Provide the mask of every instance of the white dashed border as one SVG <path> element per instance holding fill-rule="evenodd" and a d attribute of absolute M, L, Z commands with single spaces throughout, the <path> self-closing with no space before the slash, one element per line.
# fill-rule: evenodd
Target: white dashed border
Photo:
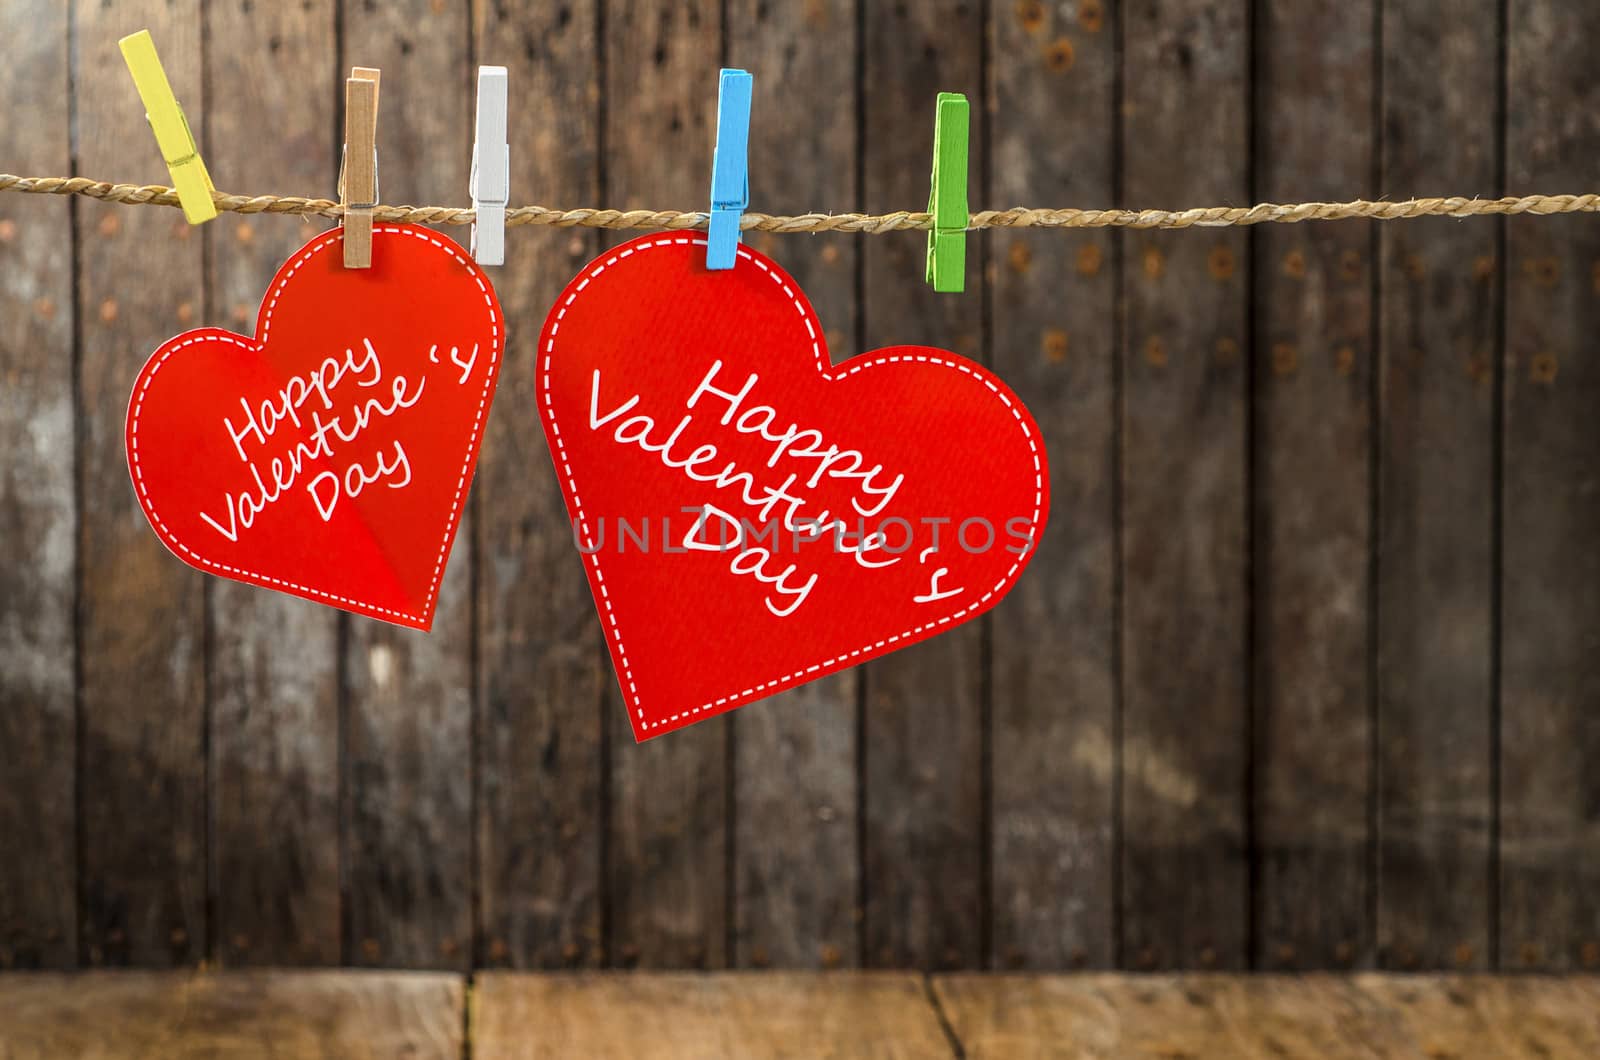
<path fill-rule="evenodd" d="M 232 578 L 313 597 L 378 618 L 426 627 L 431 624 L 440 579 L 459 522 L 461 504 L 481 441 L 485 415 L 495 388 L 503 337 L 500 314 L 491 289 L 479 269 L 452 244 L 439 240 L 430 230 L 405 226 L 377 225 L 373 231 L 418 239 L 445 251 L 454 261 L 466 268 L 479 288 L 488 312 L 491 341 L 489 363 L 468 446 L 427 595 L 420 614 L 413 615 L 209 559 L 185 545 L 161 518 L 142 476 L 138 443 L 139 420 L 146 393 L 161 368 L 174 354 L 188 346 L 220 341 L 257 353 L 267 343 L 274 310 L 289 281 L 314 255 L 331 246 L 342 245 L 342 231 L 336 228 L 309 244 L 281 271 L 264 304 L 258 338 L 252 342 L 227 332 L 208 329 L 157 351 L 143 369 L 130 404 L 128 434 L 129 463 L 141 503 L 163 542 L 185 561 Z"/>
<path fill-rule="evenodd" d="M 663 726 L 705 711 L 736 706 L 797 678 L 808 679 L 855 659 L 973 615 L 1007 589 L 1039 543 L 1044 501 L 1044 468 L 1039 441 L 1017 403 L 990 378 L 966 363 L 923 354 L 903 354 L 851 359 L 843 372 L 838 374 L 826 355 L 808 305 L 798 296 L 785 277 L 740 245 L 737 255 L 755 265 L 779 285 L 804 322 L 822 375 L 829 380 L 845 378 L 877 365 L 912 361 L 953 369 L 974 378 L 999 398 L 1018 424 L 1029 447 L 1035 476 L 1034 510 L 1029 521 L 1031 547 L 1021 554 L 996 585 L 974 602 L 957 611 L 802 669 L 759 683 L 743 690 L 654 721 L 646 718 L 601 567 L 554 412 L 549 378 L 552 356 L 563 318 L 581 293 L 608 268 L 638 252 L 654 248 L 685 245 L 706 246 L 706 239 L 679 235 L 630 244 L 596 264 L 564 297 L 548 329 L 540 370 L 541 409 L 583 535 L 587 561 L 592 565 L 601 604 L 622 664 L 622 678 L 644 730 Z"/>

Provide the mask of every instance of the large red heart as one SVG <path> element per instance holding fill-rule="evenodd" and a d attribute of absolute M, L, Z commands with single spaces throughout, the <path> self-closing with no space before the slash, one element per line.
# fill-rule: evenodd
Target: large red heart
<path fill-rule="evenodd" d="M 1045 455 L 1038 429 L 1016 395 L 981 366 L 936 348 L 894 346 L 832 366 L 816 316 L 796 285 L 770 260 L 744 246 L 732 271 L 706 271 L 704 237 L 666 235 L 637 238 L 601 257 L 570 283 L 546 321 L 539 348 L 540 411 L 636 737 L 646 739 L 935 635 L 992 607 L 1019 577 L 1043 529 L 1048 507 Z"/>
<path fill-rule="evenodd" d="M 254 340 L 211 327 L 177 335 L 152 354 L 135 383 L 125 429 L 129 466 L 140 504 L 161 540 L 182 560 L 205 571 L 407 626 L 430 628 L 441 576 L 457 529 L 495 386 L 505 336 L 501 312 L 489 281 L 462 248 L 426 228 L 409 225 L 375 226 L 371 269 L 346 269 L 342 263 L 342 234 L 337 228 L 312 240 L 281 267 L 260 309 Z"/>

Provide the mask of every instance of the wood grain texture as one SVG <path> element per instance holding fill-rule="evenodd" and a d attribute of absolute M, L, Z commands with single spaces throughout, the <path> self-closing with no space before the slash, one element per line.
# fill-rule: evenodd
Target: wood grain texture
<path fill-rule="evenodd" d="M 663 738 L 636 745 L 609 661 L 606 666 L 604 712 L 609 731 L 612 780 L 608 890 L 610 914 L 609 956 L 613 963 L 659 967 L 722 967 L 728 963 L 729 716 L 719 716 Z M 605 19 L 606 116 L 605 199 L 625 209 L 662 201 L 708 206 L 721 39 L 720 4 L 711 0 L 624 0 L 607 5 Z"/>
<path fill-rule="evenodd" d="M 1389 1056 L 1449 1057 L 1464 1060 L 1580 1060 L 1600 1054 L 1600 1025 L 1594 1017 L 1600 1002 L 1600 983 L 1591 977 L 1564 979 L 1534 976 L 1496 977 L 1457 977 L 1360 975 L 1353 980 L 1354 988 L 1380 1008 L 1398 1043 Z"/>
<path fill-rule="evenodd" d="M 0 537 L 8 546 L 0 571 L 0 742 L 7 763 L 0 770 L 0 836 L 6 837 L 0 861 L 0 967 L 68 967 L 76 961 L 74 542 L 77 520 L 74 492 L 75 416 L 73 386 L 73 243 L 69 208 L 27 209 L 9 202 L 0 208 L 0 455 Z M 0 25 L 31 24 L 30 33 L 12 35 L 0 48 L 0 90 L 14 101 L 9 119 L 0 125 L 0 155 L 37 171 L 67 172 L 70 164 L 67 9 L 57 6 L 41 11 L 26 0 L 0 1 Z"/>
<path fill-rule="evenodd" d="M 1141 977 L 1098 975 L 1063 977 L 939 976 L 932 982 L 940 1005 L 969 1060 L 992 1058 L 1178 1058 L 1267 1056 L 1305 1060 L 1339 1057 L 1391 1060 L 1431 1057 L 1459 1060 L 1577 1060 L 1595 1055 L 1600 1031 L 1592 1013 L 1600 988 L 1593 979 L 1368 976 L 1349 978 L 1326 975 Z"/>
<path fill-rule="evenodd" d="M 1197 232 L 1132 234 L 1126 239 L 1122 495 L 1124 611 L 1123 957 L 1133 968 L 1240 967 L 1246 963 L 1250 901 L 1245 798 L 1249 740 L 1247 417 L 1247 262 L 1245 238 L 1240 232 Z M 1125 10 L 1124 203 L 1134 206 L 1170 201 L 1243 202 L 1248 195 L 1247 5 L 1240 0 L 1154 0 Z"/>
<path fill-rule="evenodd" d="M 993 233 L 992 357 L 996 372 L 1016 390 L 1040 425 L 1049 455 L 1054 511 L 1027 574 L 995 611 L 992 660 L 993 962 L 1002 967 L 1055 968 L 1109 965 L 1114 953 L 1115 632 L 1117 235 L 1101 231 L 1069 234 Z M 991 50 L 1011 59 L 990 64 L 992 130 L 986 202 L 1064 201 L 1111 204 L 1115 199 L 1113 95 L 1118 72 L 1116 26 L 1103 4 L 1000 3 L 989 7 Z"/>
<path fill-rule="evenodd" d="M 847 671 L 773 697 L 734 715 L 734 950 L 729 961 L 743 966 L 828 967 L 859 965 L 859 902 L 857 728 L 858 673 Z M 728 65 L 755 73 L 750 148 L 751 207 L 771 212 L 804 212 L 826 202 L 849 208 L 856 202 L 856 0 L 822 0 L 804 5 L 737 0 L 727 6 Z M 746 240 L 779 263 L 797 281 L 821 321 L 832 360 L 839 362 L 856 351 L 855 279 L 860 242 L 836 235 L 810 241 L 750 232 Z M 797 86 L 804 86 L 811 104 L 799 112 L 790 105 Z"/>
<path fill-rule="evenodd" d="M 1377 960 L 1389 968 L 1486 968 L 1491 958 L 1491 729 L 1495 478 L 1495 369 L 1500 321 L 1497 224 L 1461 225 L 1440 219 L 1381 226 L 1381 354 L 1378 529 L 1378 849 Z M 1493 0 L 1472 0 L 1442 24 L 1434 7 L 1416 0 L 1389 0 L 1383 7 L 1383 172 L 1378 192 L 1398 199 L 1448 179 L 1465 194 L 1495 195 L 1497 178 L 1495 105 L 1499 37 Z"/>
<path fill-rule="evenodd" d="M 471 962 L 471 733 L 473 705 L 473 521 L 470 500 L 442 580 L 432 631 L 427 634 L 350 616 L 343 678 L 347 688 L 345 803 L 346 960 L 366 966 L 464 968 Z M 467 63 L 470 28 L 468 5 L 416 1 L 400 4 L 343 4 L 343 67 L 376 66 L 383 73 L 377 137 L 382 196 L 386 202 L 467 202 L 475 72 Z"/>
<path fill-rule="evenodd" d="M 164 339 L 188 326 L 203 307 L 202 236 L 176 212 L 85 205 L 80 208 L 80 230 L 85 241 L 78 268 L 82 352 L 79 426 L 81 715 L 79 762 L 80 862 L 80 952 L 89 964 L 158 965 L 191 961 L 206 952 L 206 833 L 204 641 L 204 576 L 169 554 L 151 530 L 135 499 L 124 451 L 125 412 L 133 381 L 146 358 Z M 166 73 L 197 137 L 203 137 L 199 3 L 141 0 L 116 6 L 76 5 L 78 162 L 81 172 L 116 172 L 144 182 L 166 183 L 169 177 L 116 44 L 130 29 L 150 24 L 161 28 L 156 41 Z"/>
<path fill-rule="evenodd" d="M 983 938 L 982 649 L 988 619 L 980 619 L 861 667 L 865 687 L 864 960 L 872 966 L 929 968 L 977 965 Z M 976 131 L 987 118 L 982 105 L 981 52 L 984 32 L 976 5 L 958 2 L 866 5 L 863 82 L 866 86 L 863 167 L 866 179 L 864 208 L 873 212 L 926 207 L 936 98 L 939 91 L 963 92 L 972 104 L 974 146 L 983 142 Z M 937 294 L 924 282 L 926 234 L 904 232 L 863 245 L 862 349 L 905 344 L 930 345 L 976 359 L 982 355 L 981 238 L 968 238 L 965 294 Z M 985 159 L 974 148 L 968 174 L 981 174 Z"/>
<path fill-rule="evenodd" d="M 459 977 L 416 973 L 248 971 L 217 974 L 123 973 L 0 975 L 0 1060 L 84 1060 L 127 1055 L 175 1057 L 527 1057 L 929 1057 L 1163 1060 L 1234 1057 L 1496 1060 L 1587 1060 L 1600 1052 L 1600 982 L 1593 977 L 1331 976 L 951 975 L 925 980 L 906 973 L 552 974 L 483 973 L 466 1001 Z"/>
<path fill-rule="evenodd" d="M 930 1058 L 953 1055 L 919 976 L 889 973 L 756 973 L 711 975 L 665 974 L 536 976 L 490 973 L 478 976 L 472 998 L 473 1056 L 479 1060 L 502 1060 L 513 1057 L 618 1056 L 656 1060 L 705 1057 Z"/>
<path fill-rule="evenodd" d="M 1500 939 L 1503 966 L 1557 968 L 1600 966 L 1600 751 L 1600 552 L 1593 545 L 1600 537 L 1600 367 L 1593 354 L 1600 316 L 1600 221 L 1575 217 L 1559 225 L 1535 226 L 1519 220 L 1508 223 L 1503 504 Z M 1593 43 L 1600 34 L 1600 9 L 1544 0 L 1514 6 L 1509 23 L 1509 118 L 1506 147 L 1508 189 L 1594 180 L 1590 160 L 1600 148 L 1600 87 L 1592 77 Z"/>
<path fill-rule="evenodd" d="M 1375 1005 L 1345 980 L 1328 977 L 1289 978 L 1281 977 L 1238 978 L 1212 975 L 1139 977 L 1104 975 L 1039 977 L 958 975 L 935 977 L 934 992 L 969 1060 L 1055 1058 L 1139 1060 L 1260 1056 L 1320 1060 L 1326 1057 L 1411 1057 L 1419 1054 L 1399 1051 Z"/>
<path fill-rule="evenodd" d="M 338 613 L 317 604 L 221 579 L 207 579 L 212 619 L 210 663 L 212 850 L 216 893 L 214 954 L 227 964 L 337 964 L 340 959 L 340 898 L 338 827 Z M 252 87 L 250 91 L 218 91 L 206 102 L 207 160 L 215 181 L 233 187 L 247 180 L 266 186 L 326 189 L 331 175 L 336 96 L 334 33 L 337 3 L 262 5 L 243 0 L 207 4 L 208 69 L 227 72 L 223 85 Z M 308 226 L 277 223 L 276 219 L 223 216 L 203 229 L 210 242 L 208 319 L 195 321 L 251 335 L 260 304 L 277 268 L 310 237 Z"/>
<path fill-rule="evenodd" d="M 490 966 L 547 967 L 600 964 L 604 959 L 601 936 L 602 740 L 601 688 L 612 679 L 601 658 L 599 628 L 548 450 L 532 416 L 536 398 L 536 357 L 512 354 L 501 368 L 496 413 L 489 420 L 478 468 L 478 591 L 480 658 L 478 865 L 481 912 L 479 961 Z M 598 67 L 595 6 L 592 0 L 559 8 L 533 1 L 476 4 L 477 61 L 507 67 L 513 199 L 598 201 Z M 489 270 L 505 313 L 511 350 L 530 351 L 559 292 L 600 247 L 593 232 L 514 233 L 507 241 L 505 266 Z"/>
<path fill-rule="evenodd" d="M 402 1056 L 425 1060 L 454 1060 L 462 1055 L 463 981 L 447 975 L 326 971 L 322 972 L 236 972 L 218 975 L 144 972 L 0 976 L 0 1060 L 107 1060 L 129 1056 L 254 1058 L 372 1060 Z"/>
<path fill-rule="evenodd" d="M 1255 965 L 1266 968 L 1338 967 L 1369 959 L 1368 819 L 1371 764 L 1369 661 L 1370 449 L 1373 334 L 1372 223 L 1348 222 L 1336 225 L 1269 225 L 1254 234 L 1253 555 L 1256 878 Z M 1258 128 L 1255 199 L 1301 201 L 1369 195 L 1374 169 L 1374 0 L 1308 7 L 1288 0 L 1274 0 L 1258 7 L 1255 94 Z"/>

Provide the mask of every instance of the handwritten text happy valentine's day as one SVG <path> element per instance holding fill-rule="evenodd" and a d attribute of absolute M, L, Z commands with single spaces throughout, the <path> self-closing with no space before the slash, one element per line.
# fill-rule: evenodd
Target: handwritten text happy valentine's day
<path fill-rule="evenodd" d="M 292 377 L 272 395 L 254 402 L 241 395 L 238 410 L 224 416 L 221 423 L 246 469 L 247 484 L 225 494 L 217 516 L 202 510 L 199 517 L 232 543 L 267 509 L 301 492 L 324 523 L 331 520 L 341 499 L 358 497 L 367 487 L 381 483 L 391 489 L 403 489 L 413 481 L 411 459 L 400 438 L 358 446 L 366 434 L 420 403 L 428 380 L 394 373 L 385 384 L 385 371 L 378 350 L 365 338 L 358 347 L 347 348 L 341 357 L 327 357 L 314 370 Z M 479 352 L 476 344 L 466 356 L 454 345 L 445 356 L 436 343 L 429 349 L 429 365 L 444 365 L 443 356 L 460 374 L 451 381 L 464 386 L 474 370 Z"/>
<path fill-rule="evenodd" d="M 654 416 L 634 411 L 642 399 L 636 393 L 602 411 L 602 374 L 593 370 L 588 425 L 593 432 L 609 427 L 614 441 L 657 455 L 663 465 L 719 491 L 724 504 L 754 511 L 756 521 L 814 540 L 832 536 L 835 551 L 849 553 L 862 568 L 875 569 L 896 565 L 902 557 L 886 555 L 884 533 L 860 533 L 852 542 L 845 517 L 825 508 L 813 514 L 807 510 L 816 503 L 805 495 L 827 481 L 852 486 L 849 502 L 857 517 L 879 517 L 896 497 L 906 477 L 887 472 L 881 463 L 869 465 L 862 452 L 830 442 L 821 431 L 794 423 L 779 427 L 780 415 L 773 406 L 753 403 L 759 376 L 752 372 L 741 383 L 722 379 L 723 362 L 717 359 L 684 404 L 687 410 L 663 438 Z M 700 515 L 681 542 L 686 551 L 734 552 L 729 568 L 733 574 L 753 576 L 769 589 L 764 605 L 777 617 L 787 617 L 803 604 L 817 584 L 818 573 L 802 574 L 796 562 L 774 571 L 773 550 L 751 543 L 752 523 L 709 501 L 696 509 Z M 719 425 L 768 444 L 764 470 L 773 472 L 772 479 L 758 484 L 757 474 L 724 457 L 716 444 L 706 442 L 691 449 L 682 439 L 695 423 L 695 411 L 714 416 Z"/>

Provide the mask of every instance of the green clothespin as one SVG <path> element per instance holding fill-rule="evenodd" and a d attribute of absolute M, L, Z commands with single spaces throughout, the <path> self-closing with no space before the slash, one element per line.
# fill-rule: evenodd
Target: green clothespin
<path fill-rule="evenodd" d="M 940 92 L 937 98 L 933 170 L 928 212 L 933 215 L 933 226 L 928 233 L 926 280 L 938 292 L 954 293 L 964 291 L 965 253 L 965 234 L 969 219 L 967 192 L 969 122 L 969 105 L 965 96 L 957 93 Z"/>

